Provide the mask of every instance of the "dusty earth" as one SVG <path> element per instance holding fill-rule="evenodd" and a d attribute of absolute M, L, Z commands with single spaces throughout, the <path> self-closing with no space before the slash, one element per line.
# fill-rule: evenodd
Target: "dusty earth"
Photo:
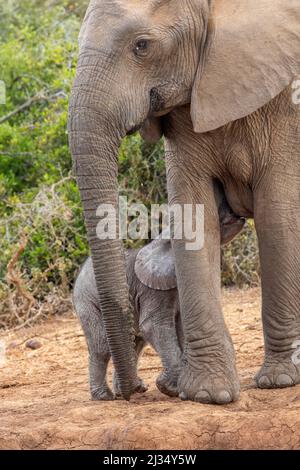
<path fill-rule="evenodd" d="M 239 402 L 222 407 L 196 404 L 168 398 L 160 393 L 155 386 L 155 379 L 160 369 L 160 361 L 152 350 L 148 347 L 141 362 L 140 374 L 149 385 L 149 391 L 144 395 L 135 396 L 130 403 L 119 401 L 104 403 L 90 401 L 87 380 L 87 353 L 83 335 L 75 317 L 53 320 L 30 329 L 3 334 L 0 338 L 6 349 L 6 359 L 0 367 L 0 449 L 209 449 L 300 449 L 300 386 L 285 390 L 267 391 L 256 390 L 252 379 L 263 359 L 263 342 L 260 317 L 260 290 L 234 291 L 225 291 L 223 296 L 227 322 L 232 334 L 237 354 L 238 367 L 242 383 L 242 394 Z M 42 347 L 34 350 L 27 348 L 24 343 L 30 339 L 39 341 Z"/>

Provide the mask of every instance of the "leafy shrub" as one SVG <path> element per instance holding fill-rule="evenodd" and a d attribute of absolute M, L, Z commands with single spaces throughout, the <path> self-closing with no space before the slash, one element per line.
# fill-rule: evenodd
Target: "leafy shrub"
<path fill-rule="evenodd" d="M 5 211 L 3 201 L 15 194 L 36 188 L 41 184 L 50 184 L 67 175 L 71 167 L 66 131 L 67 113 L 67 101 L 76 66 L 77 38 L 79 27 L 79 18 L 67 8 L 70 2 L 63 1 L 45 11 L 43 3 L 29 0 L 23 2 L 11 1 L 5 5 L 0 27 L 1 52 L 0 57 L 0 79 L 5 83 L 7 98 L 5 106 L 0 106 L 0 199 L 2 202 L 0 210 Z M 11 118 L 1 122 L 9 113 L 15 113 Z M 24 109 L 19 107 L 26 105 Z"/>
<path fill-rule="evenodd" d="M 248 286 L 255 287 L 260 284 L 260 265 L 257 238 L 253 221 L 248 221 L 246 226 L 238 237 L 235 239 L 228 245 L 222 249 L 222 279 L 223 285 L 229 287 L 234 286 L 241 287 Z"/>
<path fill-rule="evenodd" d="M 88 248 L 82 218 L 82 214 L 77 187 L 73 178 L 69 176 L 59 182 L 47 187 L 43 185 L 30 203 L 24 203 L 16 197 L 13 209 L 10 215 L 0 219 L 0 245 L 1 251 L 0 296 L 0 325 L 12 326 L 16 324 L 22 324 L 53 310 L 53 303 L 55 307 L 54 312 L 70 309 L 69 292 L 76 271 L 88 253 Z"/>

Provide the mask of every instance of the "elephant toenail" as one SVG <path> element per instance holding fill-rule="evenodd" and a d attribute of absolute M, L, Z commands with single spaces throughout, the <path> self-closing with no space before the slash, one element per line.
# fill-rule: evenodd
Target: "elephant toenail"
<path fill-rule="evenodd" d="M 231 402 L 232 400 L 232 398 L 229 392 L 224 390 L 217 394 L 216 399 L 216 403 L 219 404 L 226 404 Z"/>
<path fill-rule="evenodd" d="M 195 402 L 202 403 L 206 403 L 204 404 L 211 403 L 211 401 L 212 401 L 210 396 L 209 393 L 203 390 L 198 392 L 195 397 Z"/>
<path fill-rule="evenodd" d="M 271 383 L 270 379 L 266 376 L 265 375 L 261 377 L 260 377 L 258 381 L 258 386 L 261 388 L 267 388 L 271 387 Z"/>
<path fill-rule="evenodd" d="M 294 383 L 291 377 L 286 374 L 280 374 L 277 378 L 276 382 L 277 386 L 282 387 L 287 387 L 293 385 Z"/>
<path fill-rule="evenodd" d="M 188 398 L 185 392 L 181 392 L 179 395 L 179 398 L 183 401 L 187 401 L 188 399 Z"/>

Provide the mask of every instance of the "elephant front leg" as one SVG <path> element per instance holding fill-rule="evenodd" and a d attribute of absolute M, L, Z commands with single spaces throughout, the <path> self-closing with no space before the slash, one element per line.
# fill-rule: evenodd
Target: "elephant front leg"
<path fill-rule="evenodd" d="M 231 338 L 224 321 L 221 306 L 220 253 L 220 235 L 218 211 L 214 195 L 212 179 L 203 180 L 193 192 L 190 185 L 188 190 L 183 184 L 183 172 L 176 170 L 169 169 L 169 193 L 171 205 L 175 203 L 182 205 L 196 201 L 204 206 L 205 228 L 205 238 L 204 247 L 198 251 L 187 251 L 186 246 L 186 240 L 174 240 L 173 245 L 176 263 L 176 268 L 181 311 L 185 341 L 183 368 L 179 379 L 179 390 L 181 398 L 198 402 L 223 404 L 235 401 L 239 396 L 239 381 L 235 364 L 235 354 Z"/>
<path fill-rule="evenodd" d="M 256 194 L 255 220 L 259 241 L 262 275 L 262 313 L 265 343 L 265 362 L 256 377 L 257 386 L 261 388 L 279 388 L 288 387 L 300 383 L 300 226 L 299 193 L 295 201 L 295 195 L 289 194 L 291 185 L 286 185 L 283 192 L 280 187 L 276 188 L 273 182 L 273 187 L 267 196 L 260 193 Z"/>

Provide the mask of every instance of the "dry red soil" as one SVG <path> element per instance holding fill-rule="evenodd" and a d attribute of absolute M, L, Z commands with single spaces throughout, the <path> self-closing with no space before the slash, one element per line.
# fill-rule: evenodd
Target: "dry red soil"
<path fill-rule="evenodd" d="M 263 341 L 260 316 L 260 290 L 232 291 L 223 292 L 225 316 L 236 348 L 238 367 L 242 385 L 241 397 L 239 402 L 225 406 L 208 406 L 169 398 L 161 394 L 155 387 L 155 381 L 160 369 L 160 360 L 148 346 L 140 363 L 140 374 L 149 385 L 147 394 L 134 396 L 130 403 L 119 401 L 104 403 L 90 401 L 87 378 L 87 353 L 84 338 L 76 318 L 66 318 L 55 320 L 15 333 L 7 333 L 0 336 L 6 347 L 6 360 L 0 367 L 0 449 L 300 449 L 300 386 L 288 389 L 267 391 L 256 389 L 253 378 L 263 359 Z M 38 340 L 42 346 L 34 351 L 26 347 L 25 342 L 30 339 Z"/>

